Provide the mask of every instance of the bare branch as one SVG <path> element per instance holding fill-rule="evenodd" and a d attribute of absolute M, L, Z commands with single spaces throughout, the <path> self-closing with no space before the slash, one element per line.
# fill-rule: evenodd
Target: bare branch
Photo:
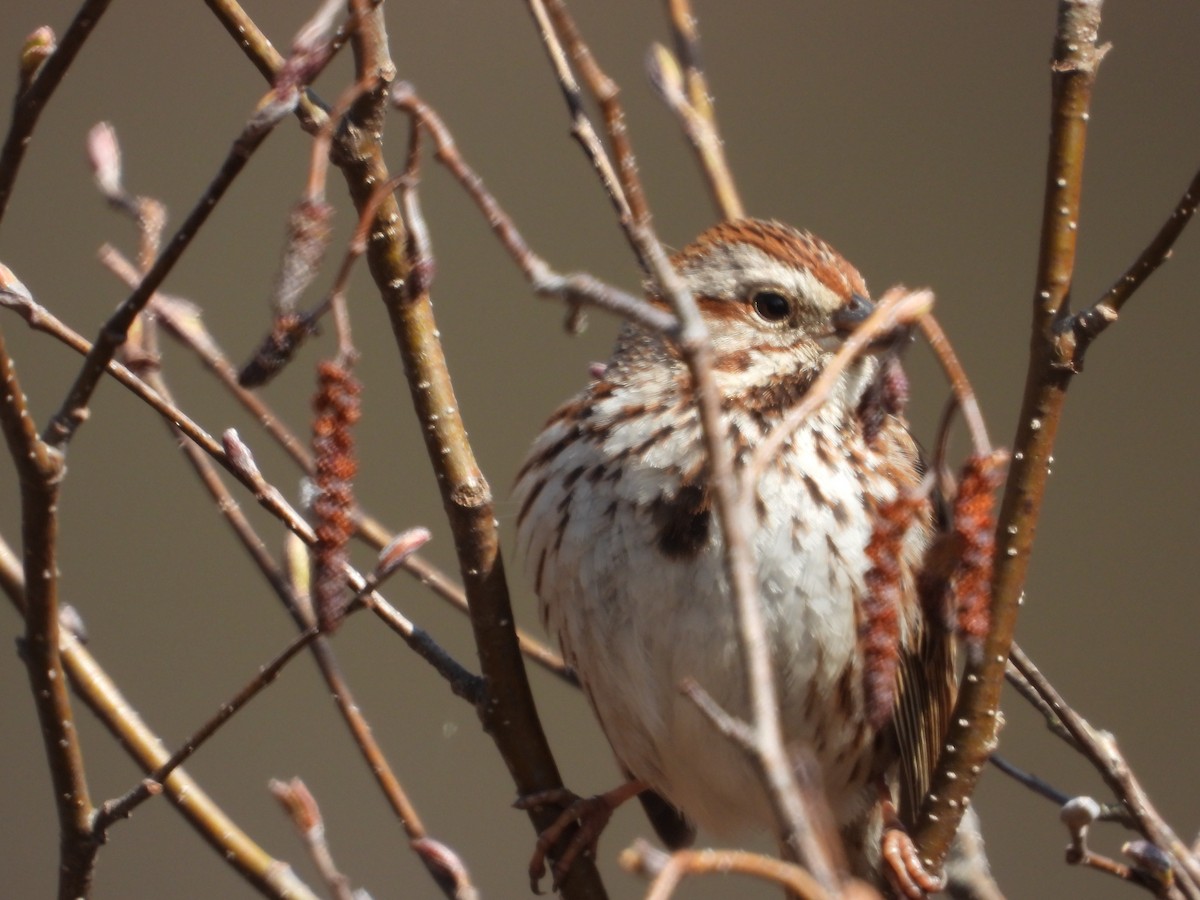
<path fill-rule="evenodd" d="M 183 769 L 177 769 L 165 779 L 163 789 L 168 799 L 225 863 L 266 896 L 282 899 L 316 900 L 316 896 L 295 874 L 287 864 L 270 856 L 221 810 L 199 785 Z M 148 774 L 170 758 L 160 739 L 152 732 L 101 666 L 71 630 L 59 627 L 59 639 L 62 663 L 73 689 L 138 765 Z M 0 585 L 18 611 L 23 613 L 26 605 L 24 576 L 14 558 L 0 540 Z"/>
<path fill-rule="evenodd" d="M 1046 484 L 1048 466 L 1071 375 L 1072 343 L 1057 327 L 1067 308 L 1074 267 L 1088 112 L 1096 71 L 1105 49 L 1097 44 L 1102 0 L 1060 0 L 1052 70 L 1053 93 L 1050 140 L 1039 259 L 1033 307 L 1031 355 L 1010 470 L 997 524 L 988 634 L 977 657 L 968 661 L 945 744 L 955 752 L 942 752 L 913 835 L 922 860 L 933 869 L 942 863 L 982 769 L 994 747 L 1001 722 L 999 699 Z"/>
<path fill-rule="evenodd" d="M 585 273 L 563 275 L 556 272 L 528 246 L 510 218 L 487 190 L 481 179 L 460 155 L 450 133 L 434 110 L 423 103 L 407 83 L 400 83 L 393 89 L 392 102 L 426 128 L 435 142 L 435 158 L 446 167 L 473 199 L 498 238 L 539 295 L 563 301 L 570 306 L 586 304 L 604 309 L 656 332 L 670 334 L 677 330 L 677 321 L 672 315 L 640 298 L 608 285 Z"/>
<path fill-rule="evenodd" d="M 310 856 L 329 889 L 331 896 L 337 900 L 354 900 L 354 893 L 351 889 L 349 879 L 337 869 L 327 842 L 325 826 L 315 799 L 303 781 L 298 777 L 286 782 L 272 780 L 267 787 L 287 812 L 308 848 Z"/>
<path fill-rule="evenodd" d="M 1114 737 L 1110 733 L 1097 731 L 1067 703 L 1019 647 L 1012 646 L 1012 663 L 1037 692 L 1074 740 L 1083 754 L 1100 774 L 1135 821 L 1138 831 L 1173 860 L 1178 876 L 1177 881 L 1181 891 L 1188 898 L 1200 898 L 1200 862 L 1185 843 L 1181 841 L 1155 808 L 1118 748 Z"/>
<path fill-rule="evenodd" d="M 273 84 L 287 61 L 275 48 L 271 42 L 236 0 L 205 0 L 206 4 L 236 44 L 269 83 Z M 308 91 L 303 91 L 295 110 L 303 128 L 310 133 L 316 133 L 325 123 L 327 114 L 322 104 Z"/>
<path fill-rule="evenodd" d="M 402 297 L 388 306 L 415 407 L 438 480 L 459 557 L 486 689 L 476 708 L 510 768 L 521 796 L 561 787 L 561 779 L 542 730 L 519 651 L 500 553 L 490 490 L 470 447 L 437 334 L 430 301 L 428 276 L 433 269 L 429 240 L 412 183 L 406 183 L 403 189 L 403 220 L 410 237 Z M 565 896 L 602 896 L 603 889 L 592 865 L 581 858 L 561 884 Z M 534 806 L 528 810 L 539 832 L 550 826 L 556 817 L 553 810 Z"/>
<path fill-rule="evenodd" d="M 700 59 L 700 42 L 697 22 L 689 0 L 666 0 L 675 48 L 674 56 L 659 44 L 652 47 L 648 63 L 651 81 L 666 104 L 676 116 L 697 158 L 718 212 L 725 220 L 745 217 L 745 211 L 724 151 L 724 144 L 719 132 L 711 96 Z"/>
<path fill-rule="evenodd" d="M 430 838 L 412 841 L 413 848 L 420 856 L 430 870 L 442 873 L 440 878 L 435 874 L 444 892 L 454 900 L 478 900 L 479 894 L 472 883 L 469 872 L 457 853 L 442 843 Z"/>
<path fill-rule="evenodd" d="M 31 79 L 27 72 L 14 106 L 13 117 L 0 152 L 0 221 L 2 221 L 25 153 L 40 115 L 85 42 L 109 5 L 110 0 L 85 0 L 61 40 L 45 60 L 40 61 Z"/>
<path fill-rule="evenodd" d="M 789 896 L 801 900 L 825 900 L 834 896 L 850 900 L 870 900 L 880 895 L 862 883 L 850 884 L 836 895 L 831 895 L 804 869 L 768 856 L 739 850 L 683 850 L 668 854 L 640 839 L 621 853 L 620 864 L 626 871 L 652 878 L 653 882 L 645 900 L 665 900 L 673 895 L 685 877 L 712 874 L 724 875 L 733 874 L 744 875 L 786 888 Z"/>
<path fill-rule="evenodd" d="M 166 778 L 188 759 L 229 720 L 265 688 L 275 681 L 285 665 L 318 636 L 320 631 L 311 627 L 296 638 L 270 662 L 260 667 L 256 674 L 229 700 L 222 703 L 215 714 L 181 744 L 175 753 L 134 788 L 118 799 L 104 803 L 95 818 L 94 827 L 98 839 L 103 841 L 109 828 L 117 821 L 129 817 L 138 805 L 161 792 Z"/>
<path fill-rule="evenodd" d="M 97 846 L 90 824 L 94 809 L 90 800 L 83 758 L 62 663 L 59 639 L 58 498 L 65 467 L 62 453 L 39 438 L 13 362 L 0 331 L 0 426 L 19 481 L 25 600 L 24 609 L 25 629 L 21 649 L 29 676 L 31 691 L 41 726 L 44 747 L 52 781 L 59 826 L 59 900 L 69 900 L 89 895 Z M 0 291 L 31 299 L 26 289 L 6 267 L 0 266 Z"/>
<path fill-rule="evenodd" d="M 879 300 L 874 311 L 846 340 L 806 392 L 803 400 L 789 411 L 785 417 L 755 449 L 754 455 L 742 473 L 743 490 L 752 493 L 765 467 L 801 424 L 827 401 L 828 397 L 847 367 L 870 347 L 871 343 L 903 326 L 920 320 L 933 306 L 933 293 L 924 289 L 912 291 L 897 287 L 889 290 Z"/>
<path fill-rule="evenodd" d="M 750 688 L 751 726 L 755 732 L 754 750 L 750 755 L 765 781 L 787 855 L 808 867 L 827 891 L 835 891 L 838 880 L 824 847 L 816 837 L 784 743 L 778 701 L 754 571 L 754 555 L 748 539 L 753 532 L 752 492 L 740 491 L 733 470 L 733 453 L 712 368 L 712 351 L 708 333 L 695 302 L 651 229 L 633 158 L 624 130 L 624 115 L 618 101 L 616 87 L 599 68 L 560 0 L 545 3 L 554 31 L 543 30 L 543 38 L 555 45 L 561 40 L 584 75 L 605 116 L 619 179 L 629 202 L 631 217 L 621 223 L 657 294 L 667 300 L 681 324 L 675 338 L 692 379 L 727 570 L 737 614 L 739 642 Z M 583 113 L 568 91 L 568 105 L 575 116 Z M 530 0 L 540 25 L 544 19 L 535 12 L 543 6 L 542 0 Z"/>
<path fill-rule="evenodd" d="M 1080 366 L 1087 346 L 1116 320 L 1125 303 L 1159 267 L 1169 259 L 1175 242 L 1190 222 L 1200 202 L 1200 170 L 1198 170 L 1171 214 L 1145 249 L 1099 300 L 1076 315 L 1072 323 L 1079 339 L 1078 353 Z"/>
<path fill-rule="evenodd" d="M 644 269 L 650 270 L 650 264 L 633 232 L 634 227 L 649 228 L 650 216 L 628 135 L 624 112 L 619 100 L 619 87 L 601 69 L 562 0 L 527 0 L 572 117 L 572 134 L 580 144 L 610 197 L 618 214 L 618 222 Z M 589 91 L 601 108 L 613 160 L 600 144 L 593 126 L 585 113 L 582 93 L 571 69 L 572 65 L 580 71 Z"/>
<path fill-rule="evenodd" d="M 152 296 L 180 258 L 228 188 L 280 119 L 294 107 L 297 96 L 277 97 L 271 92 L 234 142 L 219 171 L 166 248 L 130 295 L 118 308 L 101 329 L 59 410 L 46 426 L 43 439 L 52 447 L 63 449 L 86 417 L 90 399 L 107 367 L 125 340 L 134 321 L 149 303 Z"/>
<path fill-rule="evenodd" d="M 490 491 L 471 450 L 449 377 L 428 293 L 429 260 L 419 254 L 428 241 L 408 238 L 413 221 L 401 223 L 397 204 L 390 196 L 380 204 L 366 257 L 391 321 L 431 461 L 437 475 L 471 609 L 471 623 L 488 694 L 477 707 L 486 732 L 494 739 L 522 795 L 562 785 L 539 720 L 519 649 L 496 531 Z M 359 212 L 372 199 L 376 186 L 389 180 L 380 142 L 383 93 L 362 98 L 351 111 L 335 145 L 334 162 L 342 169 Z M 361 17 L 352 39 L 359 78 L 376 71 L 385 84 L 395 77 L 379 9 Z M 605 893 L 593 866 L 585 860 L 575 866 L 563 886 L 567 897 L 600 897 Z M 533 810 L 530 815 L 539 831 L 551 824 L 554 812 Z M 414 199 L 405 212 L 420 221 Z"/>

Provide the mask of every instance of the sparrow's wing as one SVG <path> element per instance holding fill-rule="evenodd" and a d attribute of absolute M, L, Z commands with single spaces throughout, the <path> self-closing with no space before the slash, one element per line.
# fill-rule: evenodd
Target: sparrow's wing
<path fill-rule="evenodd" d="M 929 606 L 936 605 L 919 596 L 920 568 L 928 564 L 930 552 L 927 548 L 920 559 L 902 560 L 904 605 L 916 612 L 909 626 L 920 629 L 918 639 L 900 654 L 892 721 L 899 753 L 899 811 L 903 824 L 912 827 L 944 745 L 957 690 L 956 644 L 944 621 Z M 883 427 L 882 437 L 892 442 L 892 455 L 910 460 L 910 475 L 898 478 L 903 489 L 915 490 L 924 478 L 929 468 L 926 455 L 901 421 L 894 418 Z M 950 515 L 947 503 L 935 490 L 930 511 L 933 544 L 947 527 Z"/>
<path fill-rule="evenodd" d="M 899 810 L 902 821 L 908 827 L 913 826 L 924 796 L 944 745 L 956 693 L 955 638 L 938 622 L 928 622 L 913 651 L 901 655 L 893 722 L 899 752 Z"/>

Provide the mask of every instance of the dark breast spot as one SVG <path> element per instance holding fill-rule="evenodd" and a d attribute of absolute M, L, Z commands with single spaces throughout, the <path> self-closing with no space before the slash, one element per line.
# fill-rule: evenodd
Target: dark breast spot
<path fill-rule="evenodd" d="M 828 507 L 830 503 L 817 481 L 808 473 L 804 473 L 801 477 L 805 487 L 814 502 L 819 506 L 824 507 Z"/>
<path fill-rule="evenodd" d="M 684 483 L 672 498 L 657 498 L 651 505 L 651 514 L 658 531 L 657 543 L 660 550 L 667 558 L 684 559 L 694 557 L 707 544 L 711 528 L 711 502 L 707 485 L 702 482 Z"/>
<path fill-rule="evenodd" d="M 833 459 L 829 449 L 827 439 L 821 431 L 815 431 L 813 437 L 813 444 L 816 455 L 822 464 L 828 467 L 832 467 L 833 463 Z"/>

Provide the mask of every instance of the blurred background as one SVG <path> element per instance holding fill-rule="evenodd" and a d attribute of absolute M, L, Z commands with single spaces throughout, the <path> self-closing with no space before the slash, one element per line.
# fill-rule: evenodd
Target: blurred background
<path fill-rule="evenodd" d="M 1022 390 L 1044 168 L 1054 3 L 697 2 L 711 83 L 734 171 L 750 211 L 815 230 L 860 267 L 876 295 L 895 282 L 935 289 L 940 317 L 972 375 L 996 443 L 1010 442 Z M 1161 810 L 1187 840 L 1195 833 L 1200 786 L 1193 773 L 1196 648 L 1198 433 L 1195 421 L 1200 355 L 1189 343 L 1200 328 L 1200 245 L 1193 231 L 1090 354 L 1070 393 L 1018 639 L 1080 712 L 1115 734 Z M 156 414 L 107 381 L 71 449 L 61 508 L 63 595 L 84 617 L 93 651 L 147 721 L 172 748 L 290 639 L 295 629 L 200 489 Z M 129 189 L 160 198 L 180 222 L 267 87 L 202 3 L 115 2 L 42 117 L 0 234 L 0 257 L 47 307 L 89 336 L 127 292 L 95 260 L 102 241 L 135 252 L 134 229 L 107 209 L 92 186 L 83 141 L 94 122 L 109 120 L 120 135 Z M 634 290 L 638 272 L 569 129 L 562 102 L 523 4 L 448 0 L 387 4 L 396 67 L 445 118 L 466 155 L 542 255 L 563 271 L 583 269 Z M 563 334 L 561 310 L 533 297 L 470 203 L 442 171 L 427 165 L 423 199 L 439 263 L 434 299 L 462 410 L 510 538 L 512 477 L 532 436 L 553 407 L 583 384 L 588 361 L 605 358 L 616 323 L 597 313 L 580 339 Z M 1167 216 L 1200 160 L 1200 6 L 1189 0 L 1109 4 L 1100 36 L 1115 45 L 1102 66 L 1092 111 L 1075 302 L 1089 303 L 1126 267 Z M 187 769 L 255 839 L 317 884 L 302 847 L 266 788 L 267 779 L 302 776 L 320 801 L 337 863 L 376 898 L 437 896 L 347 736 L 310 659 L 303 657 L 196 756 Z M 533 837 L 502 763 L 471 710 L 375 619 L 357 615 L 334 640 L 351 687 L 432 834 L 458 850 L 486 896 L 522 898 Z M 289 119 L 265 143 L 164 287 L 203 305 L 208 326 L 239 363 L 268 327 L 267 303 L 289 209 L 302 191 L 311 140 Z M 390 527 L 430 526 L 432 559 L 454 572 L 451 543 L 385 316 L 363 267 L 350 294 L 364 390 L 359 498 Z M 670 39 L 659 3 L 613 0 L 573 5 L 593 49 L 620 85 L 660 236 L 680 247 L 715 219 L 687 147 L 646 84 L 643 61 L 650 42 Z M 52 896 L 57 824 L 25 672 L 12 647 L 21 623 L 7 604 L 0 617 L 8 651 L 0 655 L 0 896 Z M 96 898 L 249 896 L 251 892 L 161 799 L 115 827 L 97 868 Z M 977 795 L 993 864 L 1010 897 L 1130 897 L 1135 889 L 1062 863 L 1066 837 L 1054 806 L 991 770 Z M 581 697 L 533 671 L 545 724 L 568 785 L 585 794 L 613 787 L 619 775 Z M 237 426 L 269 479 L 295 495 L 298 476 L 259 428 L 178 348 L 167 342 L 164 367 L 182 406 L 213 434 Z M 1009 693 L 1002 753 L 1065 790 L 1109 798 L 1098 778 Z M 57 407 L 79 359 L 8 312 L 0 319 L 39 422 Z M 466 621 L 402 574 L 388 585 L 387 596 L 467 664 L 475 664 Z M 0 46 L 10 91 L 20 42 L 39 24 L 65 31 L 74 2 L 0 0 Z M 78 715 L 94 798 L 123 794 L 141 774 L 85 710 Z M 327 334 L 263 394 L 304 435 L 315 362 L 333 346 Z M 615 867 L 617 852 L 649 829 L 634 804 L 617 814 L 599 849 L 613 897 L 638 896 L 643 884 Z M 910 354 L 914 423 L 928 437 L 947 390 L 921 347 Z M 245 7 L 283 51 L 313 5 L 248 0 Z M 20 538 L 13 468 L 0 462 L 0 534 Z M 745 881 L 688 884 L 683 897 L 778 896 Z M 537 631 L 534 601 L 515 558 L 508 563 L 520 621 Z M 329 182 L 338 211 L 333 261 L 354 223 L 336 171 Z M 317 93 L 332 100 L 351 77 L 348 51 L 320 79 Z M 281 532 L 239 488 L 238 496 L 275 547 Z M 1110 825 L 1094 832 L 1095 848 L 1115 854 L 1126 835 Z M 403 164 L 405 124 L 389 121 L 391 167 Z M 309 298 L 330 284 L 332 263 Z"/>

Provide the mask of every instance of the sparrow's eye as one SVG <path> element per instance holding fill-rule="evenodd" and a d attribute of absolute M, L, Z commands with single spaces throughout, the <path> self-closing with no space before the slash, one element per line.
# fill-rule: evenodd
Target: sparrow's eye
<path fill-rule="evenodd" d="M 756 293 L 752 299 L 752 306 L 757 315 L 767 322 L 780 322 L 790 317 L 792 306 L 791 301 L 784 295 L 775 291 L 764 290 Z"/>

